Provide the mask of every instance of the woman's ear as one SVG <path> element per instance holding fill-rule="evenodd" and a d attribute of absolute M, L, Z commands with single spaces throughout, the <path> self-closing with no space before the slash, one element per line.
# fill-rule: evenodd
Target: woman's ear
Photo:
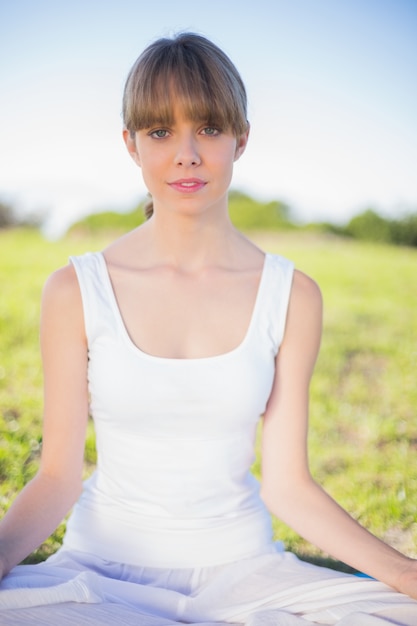
<path fill-rule="evenodd" d="M 245 150 L 248 142 L 250 130 L 250 126 L 248 121 L 247 129 L 243 135 L 242 135 L 237 139 L 235 155 L 234 161 L 238 160 Z"/>
<path fill-rule="evenodd" d="M 128 129 L 123 129 L 123 138 L 128 151 L 130 155 L 136 164 L 140 167 L 141 165 L 139 156 L 136 145 L 135 137 Z"/>

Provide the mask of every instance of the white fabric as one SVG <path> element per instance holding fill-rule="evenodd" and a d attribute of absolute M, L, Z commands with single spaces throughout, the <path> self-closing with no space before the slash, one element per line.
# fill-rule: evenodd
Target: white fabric
<path fill-rule="evenodd" d="M 276 553 L 245 559 L 235 563 L 206 568 L 172 569 L 144 568 L 105 561 L 93 555 L 62 550 L 41 565 L 16 567 L 0 586 L 0 624 L 24 624 L 61 625 L 60 616 L 73 616 L 73 624 L 112 625 L 116 623 L 139 626 L 177 626 L 184 623 L 202 626 L 223 626 L 227 624 L 253 626 L 305 626 L 309 623 L 351 626 L 366 626 L 395 624 L 417 626 L 417 603 L 376 581 L 359 578 L 301 562 L 292 554 L 278 549 Z M 369 621 L 367 613 L 384 613 L 389 621 L 380 616 L 380 622 Z"/>
<path fill-rule="evenodd" d="M 293 265 L 282 257 L 266 256 L 250 326 L 242 343 L 234 350 L 216 357 L 196 359 L 166 359 L 146 354 L 133 344 L 124 326 L 102 254 L 96 253 L 72 259 L 81 287 L 89 346 L 89 384 L 92 413 L 96 429 L 98 457 L 97 470 L 89 480 L 68 524 L 64 545 L 71 549 L 95 553 L 107 559 L 143 566 L 177 568 L 217 565 L 264 552 L 270 547 L 272 534 L 270 517 L 259 497 L 259 485 L 249 470 L 254 460 L 254 443 L 257 424 L 269 397 L 274 375 L 274 361 L 283 333 L 293 271 Z"/>
<path fill-rule="evenodd" d="M 259 485 L 249 472 L 254 458 L 254 439 L 257 422 L 266 405 L 274 375 L 274 360 L 283 335 L 293 272 L 293 264 L 280 257 L 267 255 L 249 329 L 240 346 L 226 354 L 204 359 L 164 359 L 145 354 L 129 338 L 118 308 L 103 256 L 99 252 L 72 259 L 80 283 L 89 348 L 89 381 L 91 408 L 97 432 L 98 464 L 71 516 L 63 547 L 43 564 L 16 567 L 0 584 L 0 624 L 89 625 L 175 626 L 186 623 L 202 626 L 224 626 L 232 624 L 251 626 L 300 626 L 311 623 L 345 626 L 417 625 L 417 603 L 375 581 L 354 577 L 304 563 L 272 542 L 270 518 L 259 496 Z"/>

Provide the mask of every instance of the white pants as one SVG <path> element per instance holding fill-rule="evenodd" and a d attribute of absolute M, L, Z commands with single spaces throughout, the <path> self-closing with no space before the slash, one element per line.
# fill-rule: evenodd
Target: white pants
<path fill-rule="evenodd" d="M 104 561 L 92 555 L 61 550 L 44 563 L 17 567 L 0 583 L 0 624 L 7 626 L 38 624 L 44 626 L 89 625 L 176 626 L 180 624 L 197 624 L 201 626 L 221 626 L 235 624 L 250 626 L 306 626 L 310 624 L 336 624 L 340 626 L 386 626 L 394 624 L 405 626 L 417 626 L 417 602 L 374 580 L 356 577 L 306 563 L 287 552 L 278 552 L 219 566 L 206 568 L 169 570 L 136 567 Z"/>

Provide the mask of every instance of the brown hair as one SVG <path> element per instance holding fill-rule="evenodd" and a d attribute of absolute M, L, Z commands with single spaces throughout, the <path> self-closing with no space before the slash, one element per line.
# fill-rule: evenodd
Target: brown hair
<path fill-rule="evenodd" d="M 163 38 L 156 41 L 147 47 L 134 64 L 127 77 L 123 98 L 123 119 L 125 127 L 132 135 L 137 131 L 158 124 L 169 125 L 173 123 L 173 100 L 180 103 L 189 119 L 217 126 L 224 130 L 231 130 L 236 137 L 240 137 L 247 129 L 247 100 L 245 86 L 235 66 L 223 51 L 205 37 L 192 33 L 182 33 L 170 39 Z M 152 214 L 152 205 L 148 202 L 145 211 L 147 218 Z"/>

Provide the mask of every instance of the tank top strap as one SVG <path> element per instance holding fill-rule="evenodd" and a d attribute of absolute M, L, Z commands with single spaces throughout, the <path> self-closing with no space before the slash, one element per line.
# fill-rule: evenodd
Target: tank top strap
<path fill-rule="evenodd" d="M 273 350 L 274 354 L 277 354 L 284 336 L 287 315 L 294 271 L 294 266 L 293 262 L 279 255 L 267 253 L 265 260 L 265 264 L 260 289 L 259 297 L 260 301 L 255 322 L 258 331 L 259 339 L 267 339 Z"/>
<path fill-rule="evenodd" d="M 109 297 L 108 277 L 106 273 L 104 258 L 100 252 L 88 252 L 79 256 L 72 256 L 68 259 L 75 269 L 80 289 L 83 308 L 85 329 L 89 346 L 103 332 L 116 331 L 116 327 L 112 303 Z"/>

